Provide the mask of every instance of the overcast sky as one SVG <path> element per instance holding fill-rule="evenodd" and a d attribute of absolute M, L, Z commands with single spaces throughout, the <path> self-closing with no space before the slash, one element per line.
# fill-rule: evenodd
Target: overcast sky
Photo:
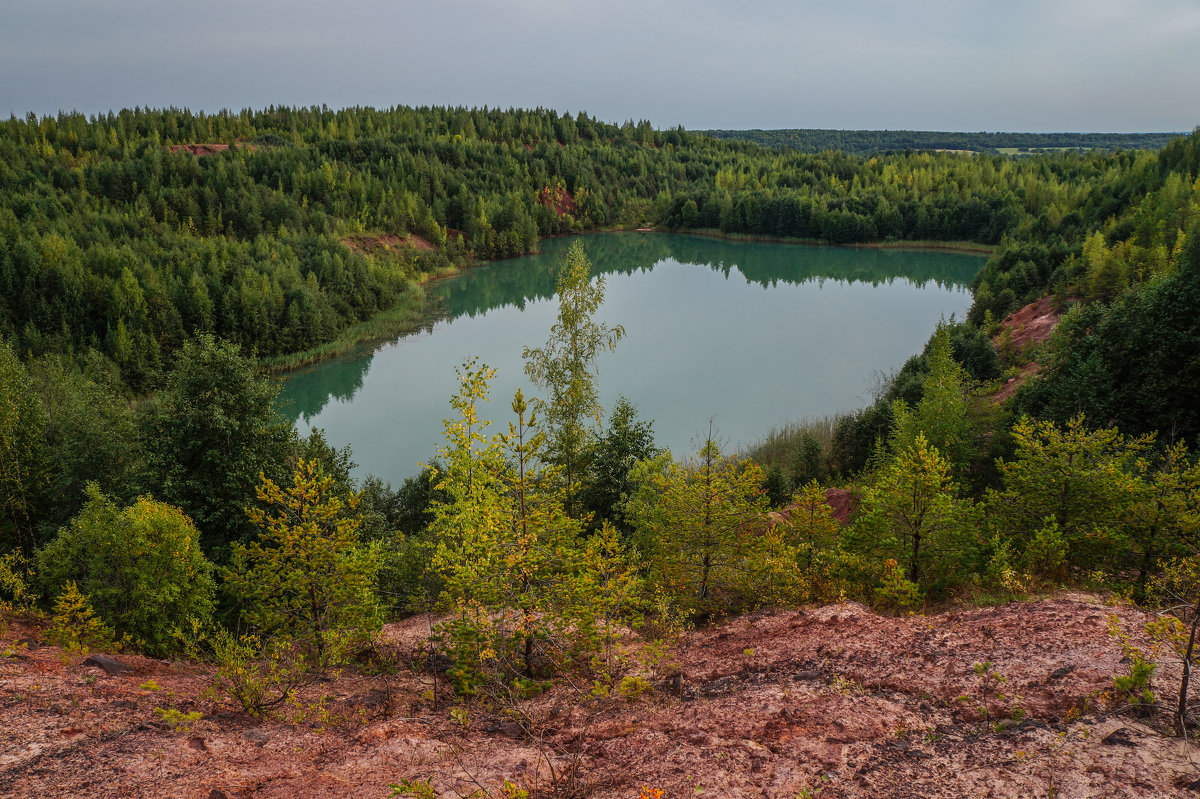
<path fill-rule="evenodd" d="M 0 113 L 96 112 L 135 106 L 175 106 L 208 111 L 272 105 L 452 105 L 583 110 L 607 122 L 648 119 L 657 127 L 906 129 L 972 131 L 1189 131 L 1200 122 L 1200 2 L 1196 0 L 747 0 L 342 0 L 212 0 L 187 4 L 165 0 L 0 0 Z"/>

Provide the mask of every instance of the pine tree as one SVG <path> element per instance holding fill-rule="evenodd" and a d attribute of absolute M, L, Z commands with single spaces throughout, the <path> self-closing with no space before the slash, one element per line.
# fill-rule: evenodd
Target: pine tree
<path fill-rule="evenodd" d="M 357 533 L 362 517 L 355 512 L 359 497 L 353 493 L 346 502 L 334 494 L 334 482 L 314 461 L 297 460 L 290 487 L 284 487 L 263 476 L 256 492 L 260 505 L 247 510 L 251 521 L 261 529 L 259 536 L 248 544 L 234 544 L 231 566 L 223 572 L 232 592 L 244 602 L 243 616 L 263 634 L 287 636 L 310 648 L 316 666 L 336 665 L 346 657 L 348 646 L 378 631 L 381 621 L 373 592 L 378 561 L 371 549 L 360 544 Z"/>
<path fill-rule="evenodd" d="M 652 581 L 677 600 L 688 612 L 704 616 L 727 608 L 740 573 L 758 545 L 766 522 L 767 500 L 761 489 L 763 478 L 761 468 L 751 462 L 724 456 L 710 435 L 693 460 L 684 463 L 648 461 L 640 470 L 641 487 L 625 508 L 634 527 L 636 542 L 645 554 Z"/>
<path fill-rule="evenodd" d="M 477 403 L 486 400 L 494 370 L 469 363 L 459 370 L 460 390 L 451 401 L 460 418 L 444 422 L 447 444 L 438 454 L 445 466 L 437 485 L 444 497 L 434 501 L 431 531 L 439 542 L 433 565 L 444 575 L 448 602 L 454 606 L 455 618 L 446 629 L 459 664 L 460 687 L 469 687 L 485 667 L 532 678 L 538 670 L 539 641 L 555 651 L 568 634 L 573 578 L 578 570 L 580 523 L 565 515 L 563 486 L 554 467 L 547 467 L 540 458 L 544 440 L 520 390 L 511 404 L 516 419 L 505 436 L 485 436 L 487 423 L 478 420 Z"/>
<path fill-rule="evenodd" d="M 894 559 L 902 568 L 909 581 L 926 589 L 953 576 L 957 569 L 968 561 L 975 543 L 977 510 L 972 501 L 958 498 L 958 485 L 952 480 L 950 463 L 919 433 L 914 444 L 886 463 L 875 476 L 874 482 L 864 490 L 862 513 L 850 537 L 851 544 L 873 556 Z"/>

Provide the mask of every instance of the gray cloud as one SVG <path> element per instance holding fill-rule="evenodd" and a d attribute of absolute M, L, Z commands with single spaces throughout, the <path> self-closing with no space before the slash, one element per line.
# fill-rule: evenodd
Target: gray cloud
<path fill-rule="evenodd" d="M 1200 47 L 1200 7 L 1173 0 L 1016 0 L 1004 5 L 976 0 L 848 0 L 832 3 L 756 0 L 736 4 L 706 0 L 613 0 L 605 3 L 547 0 L 356 0 L 336 4 L 311 0 L 219 0 L 192 6 L 148 0 L 5 2 L 0 17 L 0 112 L 100 111 L 135 105 L 171 105 L 210 110 L 282 104 L 429 104 L 548 107 L 586 111 L 608 121 L 648 118 L 659 126 L 901 128 L 973 130 L 1190 130 L 1200 118 Z"/>

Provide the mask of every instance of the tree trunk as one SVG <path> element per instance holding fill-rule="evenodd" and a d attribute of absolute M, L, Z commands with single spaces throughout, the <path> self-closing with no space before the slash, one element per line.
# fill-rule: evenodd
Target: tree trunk
<path fill-rule="evenodd" d="M 1181 736 L 1185 736 L 1186 710 L 1190 679 L 1191 664 L 1197 631 L 1197 627 L 1200 623 L 1200 598 L 1193 610 L 1193 617 L 1191 621 L 1191 627 L 1188 644 L 1184 657 L 1177 709 L 1174 716 L 1174 724 L 1176 732 Z"/>

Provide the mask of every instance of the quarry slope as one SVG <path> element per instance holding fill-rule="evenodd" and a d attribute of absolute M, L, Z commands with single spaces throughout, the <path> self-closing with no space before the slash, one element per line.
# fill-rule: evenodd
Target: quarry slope
<path fill-rule="evenodd" d="M 477 703 L 452 714 L 445 682 L 420 667 L 429 617 L 387 626 L 378 657 L 401 665 L 366 674 L 349 670 L 311 689 L 327 696 L 323 712 L 300 724 L 256 719 L 203 695 L 212 675 L 211 666 L 117 655 L 134 673 L 114 677 L 36 639 L 0 663 L 0 797 L 382 797 L 400 780 L 428 780 L 440 796 L 496 795 L 505 778 L 536 796 L 631 798 L 656 789 L 665 797 L 1035 797 L 1194 797 L 1199 776 L 1180 744 L 1127 715 L 1110 714 L 1105 699 L 1114 674 L 1127 673 L 1120 644 L 1108 632 L 1113 622 L 1136 643 L 1146 614 L 1127 606 L 1107 607 L 1091 596 L 1067 595 L 1041 601 L 902 618 L 880 616 L 854 603 L 750 615 L 688 634 L 676 653 L 641 674 L 653 693 L 584 699 L 589 686 L 560 683 L 535 698 L 488 709 Z M 165 706 L 203 715 L 187 729 L 172 730 L 154 710 Z M 37 637 L 36 631 L 14 626 L 4 643 Z M 1004 679 L 983 680 L 974 665 L 984 661 Z"/>

